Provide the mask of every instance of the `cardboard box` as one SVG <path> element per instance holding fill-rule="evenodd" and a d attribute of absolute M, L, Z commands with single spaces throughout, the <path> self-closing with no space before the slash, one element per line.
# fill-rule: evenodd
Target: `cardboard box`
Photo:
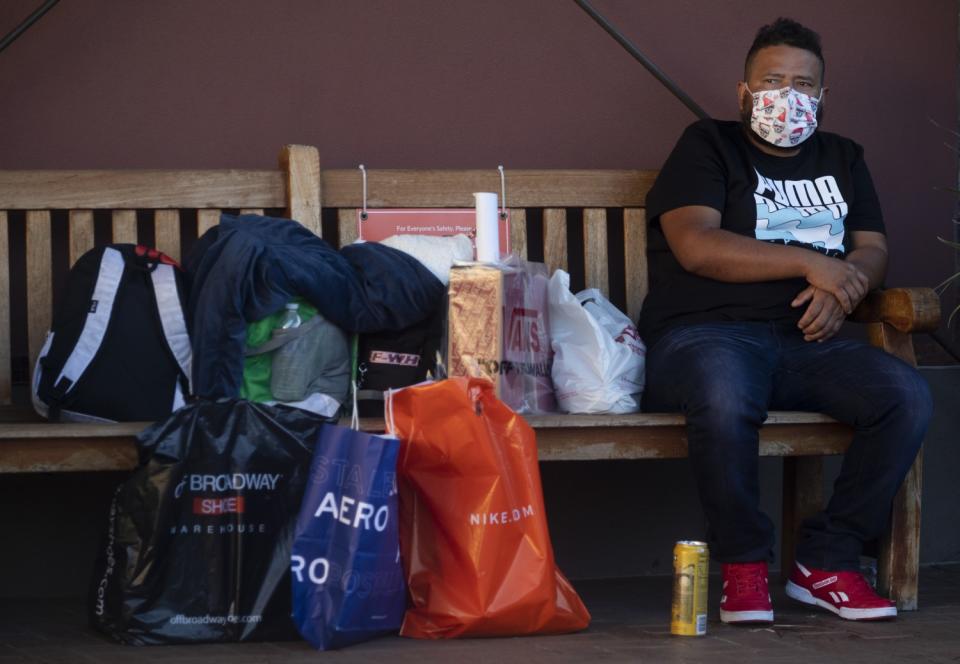
<path fill-rule="evenodd" d="M 556 404 L 551 377 L 553 355 L 548 336 L 547 269 L 543 263 L 532 263 L 513 258 L 510 262 L 495 265 L 473 264 L 453 268 L 450 274 L 448 324 L 448 376 L 484 376 L 495 384 L 498 397 L 518 413 L 555 412 Z"/>

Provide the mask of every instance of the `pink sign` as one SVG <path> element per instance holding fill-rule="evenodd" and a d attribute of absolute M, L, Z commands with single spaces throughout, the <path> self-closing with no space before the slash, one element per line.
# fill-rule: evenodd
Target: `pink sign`
<path fill-rule="evenodd" d="M 476 233 L 476 211 L 472 208 L 464 209 L 367 209 L 366 220 L 362 218 L 362 211 L 358 209 L 357 222 L 359 240 L 378 241 L 394 235 L 413 234 L 444 236 L 459 234 L 468 235 L 473 243 Z M 510 252 L 510 230 L 509 210 L 505 216 L 499 218 L 500 255 L 504 256 Z"/>

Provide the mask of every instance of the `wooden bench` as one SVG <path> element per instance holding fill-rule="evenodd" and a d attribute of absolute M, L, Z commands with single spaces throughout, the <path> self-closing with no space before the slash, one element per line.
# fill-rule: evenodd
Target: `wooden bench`
<path fill-rule="evenodd" d="M 49 325 L 55 290 L 54 278 L 95 242 L 148 240 L 173 257 L 218 219 L 220 209 L 282 211 L 337 245 L 355 240 L 358 209 L 364 204 L 361 175 L 356 169 L 321 170 L 315 149 L 290 145 L 282 151 L 280 171 L 68 171 L 0 172 L 0 303 L 10 302 L 8 227 L 26 233 L 26 258 L 13 266 L 26 272 L 26 320 L 12 320 L 9 307 L 0 311 L 0 400 L 6 405 L 0 417 L 0 472 L 47 472 L 132 469 L 135 464 L 134 437 L 146 424 L 84 425 L 37 422 L 21 394 L 15 399 L 11 387 L 11 324 L 27 337 L 29 358 L 34 359 Z M 655 171 L 506 171 L 507 203 L 510 209 L 512 248 L 523 257 L 570 271 L 573 288 L 598 287 L 635 320 L 647 290 L 645 198 Z M 644 413 L 612 416 L 542 415 L 527 418 L 537 430 L 540 459 L 547 461 L 686 457 L 684 418 L 679 414 Z M 789 570 L 799 521 L 823 505 L 822 456 L 841 454 L 850 442 L 851 429 L 816 413 L 772 412 L 761 432 L 760 455 L 783 457 L 782 565 Z M 498 172 L 470 170 L 368 171 L 368 208 L 471 208 L 473 191 L 500 191 Z M 921 462 L 918 458 L 895 502 L 890 531 L 881 546 L 879 583 L 905 610 L 917 607 Z M 910 333 L 935 329 L 939 319 L 939 301 L 930 289 L 895 289 L 870 295 L 857 312 L 857 320 L 868 323 L 871 342 L 915 364 Z M 373 430 L 383 427 L 379 420 L 363 420 L 363 427 Z"/>

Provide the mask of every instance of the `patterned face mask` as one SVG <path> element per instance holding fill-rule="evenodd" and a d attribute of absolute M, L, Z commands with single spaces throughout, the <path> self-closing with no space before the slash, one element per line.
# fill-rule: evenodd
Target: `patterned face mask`
<path fill-rule="evenodd" d="M 798 145 L 811 136 L 817 127 L 816 116 L 821 97 L 814 98 L 788 86 L 778 90 L 766 90 L 751 92 L 753 103 L 750 125 L 754 132 L 767 142 L 775 146 L 788 148 Z"/>

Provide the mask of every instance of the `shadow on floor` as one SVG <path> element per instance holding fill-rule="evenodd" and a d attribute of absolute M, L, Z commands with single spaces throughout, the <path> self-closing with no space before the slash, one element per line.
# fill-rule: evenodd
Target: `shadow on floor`
<path fill-rule="evenodd" d="M 133 662 L 190 664 L 294 664 L 331 660 L 339 662 L 443 662 L 499 664 L 545 662 L 705 662 L 719 664 L 767 661 L 809 664 L 813 662 L 882 663 L 894 661 L 960 663 L 960 564 L 924 567 L 920 575 L 920 611 L 902 613 L 895 622 L 852 623 L 789 600 L 776 580 L 772 587 L 776 621 L 772 627 L 729 627 L 718 621 L 719 578 L 711 579 L 708 633 L 705 637 L 674 637 L 669 634 L 670 578 L 662 577 L 577 582 L 577 588 L 594 617 L 587 631 L 570 635 L 429 642 L 386 636 L 339 652 L 317 653 L 303 642 L 143 647 L 137 648 L 113 644 L 87 628 L 84 609 L 80 600 L 3 600 L 0 604 L 0 664 L 44 662 L 63 664 L 116 664 Z"/>

